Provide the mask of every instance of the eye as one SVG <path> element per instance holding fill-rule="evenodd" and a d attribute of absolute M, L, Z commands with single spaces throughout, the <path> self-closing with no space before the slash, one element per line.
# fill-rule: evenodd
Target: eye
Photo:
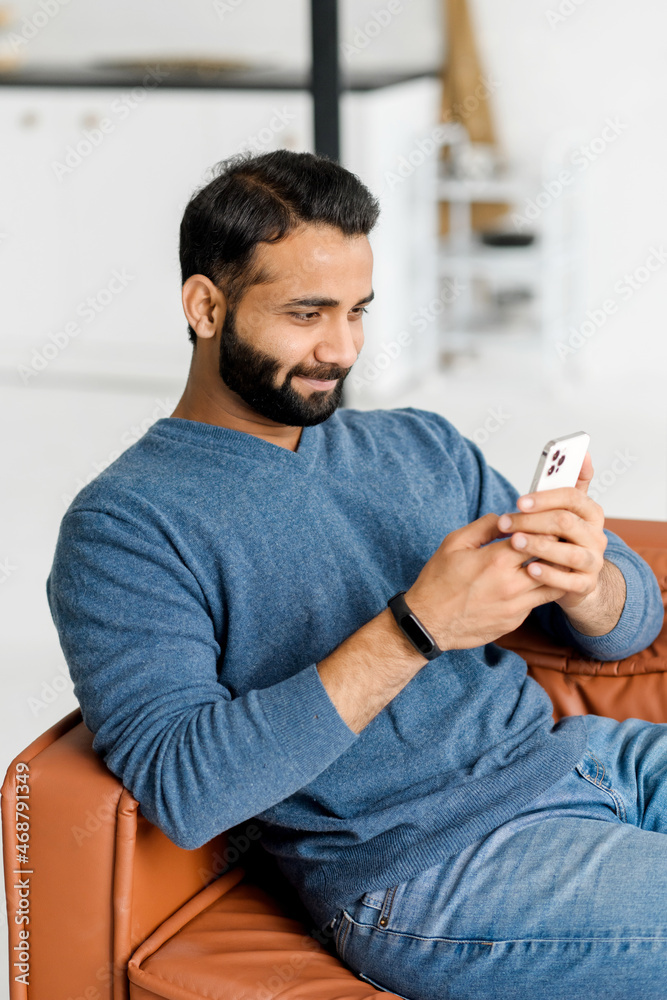
<path fill-rule="evenodd" d="M 299 320 L 308 321 L 311 317 L 319 315 L 318 312 L 301 313 L 291 312 L 290 311 L 289 315 Z M 362 313 L 367 313 L 368 309 L 365 307 L 355 307 L 350 311 L 355 312 L 359 315 Z"/>

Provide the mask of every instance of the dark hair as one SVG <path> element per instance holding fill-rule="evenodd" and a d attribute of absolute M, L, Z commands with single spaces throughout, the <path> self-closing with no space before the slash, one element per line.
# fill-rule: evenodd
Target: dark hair
<path fill-rule="evenodd" d="M 355 174 L 326 157 L 310 153 L 280 149 L 258 155 L 246 150 L 221 161 L 213 169 L 216 177 L 193 195 L 185 210 L 180 227 L 180 261 L 183 284 L 191 274 L 203 274 L 224 292 L 230 309 L 234 310 L 250 286 L 261 282 L 269 277 L 251 261 L 259 242 L 278 242 L 303 223 L 325 223 L 337 228 L 347 235 L 367 235 L 376 223 L 380 210 L 379 202 Z M 189 339 L 196 346 L 196 332 L 188 325 Z"/>

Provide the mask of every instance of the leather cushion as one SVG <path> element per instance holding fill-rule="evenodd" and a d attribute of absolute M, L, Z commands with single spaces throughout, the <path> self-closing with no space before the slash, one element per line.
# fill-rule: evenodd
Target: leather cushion
<path fill-rule="evenodd" d="M 183 1000 L 205 997 L 209 1000 L 271 1000 L 279 996 L 281 1000 L 369 1000 L 380 995 L 391 998 L 393 994 L 380 993 L 359 979 L 332 954 L 307 933 L 303 924 L 286 916 L 277 901 L 258 886 L 248 881 L 237 882 L 245 873 L 237 868 L 205 889 L 162 925 L 135 953 L 128 966 L 131 1000 L 152 1000 L 156 998 Z"/>

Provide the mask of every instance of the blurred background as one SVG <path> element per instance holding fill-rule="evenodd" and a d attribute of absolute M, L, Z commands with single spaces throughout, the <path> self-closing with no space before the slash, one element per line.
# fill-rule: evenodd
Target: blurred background
<path fill-rule="evenodd" d="M 549 437 L 588 430 L 596 473 L 591 493 L 610 516 L 667 520 L 667 407 L 665 402 L 667 271 L 666 6 L 655 0 L 635 6 L 615 0 L 306 0 L 16 0 L 0 6 L 0 416 L 3 478 L 0 565 L 3 700 L 0 747 L 3 769 L 20 749 L 77 705 L 46 600 L 45 586 L 63 513 L 76 493 L 160 418 L 171 414 L 185 385 L 191 352 L 180 300 L 178 229 L 184 206 L 217 161 L 245 148 L 310 150 L 336 156 L 379 196 L 383 215 L 372 236 L 375 298 L 365 322 L 366 343 L 346 385 L 345 405 L 364 409 L 416 406 L 442 413 L 482 448 L 488 460 L 521 490 L 528 489 L 539 452 Z"/>

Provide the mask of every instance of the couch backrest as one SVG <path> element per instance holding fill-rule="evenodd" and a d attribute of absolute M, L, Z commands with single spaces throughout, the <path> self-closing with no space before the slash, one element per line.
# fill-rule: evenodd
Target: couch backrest
<path fill-rule="evenodd" d="M 92 736 L 76 710 L 14 758 L 2 788 L 3 841 L 9 934 L 11 1000 L 126 1000 L 128 993 L 125 967 L 132 952 L 158 925 L 225 869 L 225 835 L 192 852 L 179 848 L 140 815 L 136 801 L 92 749 Z M 26 844 L 25 864 L 18 848 Z"/>

